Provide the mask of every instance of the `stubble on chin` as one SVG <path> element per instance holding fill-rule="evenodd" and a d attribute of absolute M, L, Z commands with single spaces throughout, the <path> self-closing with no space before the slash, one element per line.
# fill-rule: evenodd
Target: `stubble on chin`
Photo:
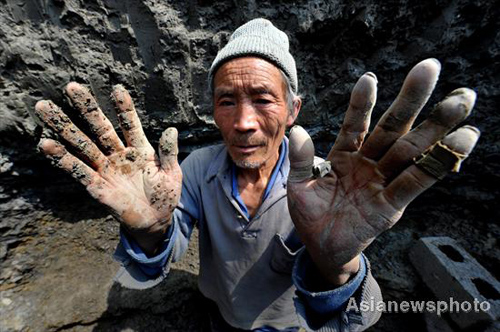
<path fill-rule="evenodd" d="M 262 162 L 254 161 L 249 161 L 243 160 L 235 161 L 233 160 L 237 167 L 244 169 L 258 169 L 262 164 Z"/>

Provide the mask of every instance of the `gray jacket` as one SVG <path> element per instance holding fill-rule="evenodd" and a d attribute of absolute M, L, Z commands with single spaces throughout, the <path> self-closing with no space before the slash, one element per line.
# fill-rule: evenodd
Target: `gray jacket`
<path fill-rule="evenodd" d="M 114 256 L 124 265 L 117 275 L 118 282 L 129 288 L 147 288 L 156 285 L 167 276 L 171 261 L 178 261 L 187 248 L 190 235 L 195 225 L 199 228 L 200 267 L 199 288 L 203 295 L 216 302 L 224 319 L 233 326 L 248 330 L 267 325 L 279 329 L 299 325 L 311 331 L 359 331 L 375 323 L 381 314 L 377 312 L 349 313 L 339 310 L 326 319 L 316 319 L 307 309 L 307 297 L 317 297 L 325 294 L 319 293 L 295 294 L 296 290 L 291 275 L 298 253 L 307 256 L 296 234 L 287 206 L 286 189 L 289 166 L 288 155 L 285 159 L 269 195 L 263 202 L 255 216 L 249 221 L 232 195 L 231 162 L 224 144 L 198 150 L 190 154 L 181 165 L 184 177 L 180 203 L 174 214 L 173 222 L 166 240 L 164 254 L 167 258 L 161 274 L 155 278 L 148 277 L 139 266 L 143 261 L 120 244 Z M 355 294 L 357 301 L 373 299 L 381 301 L 381 292 L 367 265 L 366 274 Z M 302 276 L 293 280 L 303 280 Z M 155 258 L 148 261 L 155 262 Z"/>

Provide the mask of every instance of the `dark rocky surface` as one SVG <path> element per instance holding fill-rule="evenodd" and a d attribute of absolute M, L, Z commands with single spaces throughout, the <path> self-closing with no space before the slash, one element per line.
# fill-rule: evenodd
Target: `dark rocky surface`
<path fill-rule="evenodd" d="M 431 105 L 457 87 L 469 86 L 479 93 L 475 111 L 467 122 L 481 128 L 482 134 L 479 144 L 459 175 L 452 175 L 418 198 L 395 227 L 381 236 L 367 252 L 386 299 L 403 300 L 432 298 L 410 265 L 407 255 L 410 247 L 422 236 L 445 235 L 454 238 L 484 266 L 499 279 L 499 212 L 500 117 L 498 110 L 500 91 L 500 6 L 494 1 L 411 1 L 389 2 L 367 1 L 232 1 L 190 0 L 186 1 L 92 0 L 0 0 L 0 331 L 190 331 L 199 328 L 196 286 L 196 242 L 184 261 L 176 266 L 167 282 L 151 291 L 139 292 L 126 290 L 113 283 L 112 277 L 118 266 L 110 257 L 117 240 L 117 226 L 103 209 L 70 177 L 55 169 L 37 152 L 36 146 L 41 130 L 30 115 L 37 99 L 51 99 L 69 110 L 61 92 L 64 85 L 72 80 L 87 84 L 93 90 L 107 115 L 116 123 L 109 96 L 112 85 L 121 83 L 131 90 L 148 136 L 155 146 L 163 129 L 174 124 L 180 131 L 181 158 L 194 149 L 221 140 L 211 118 L 211 106 L 206 81 L 206 72 L 217 51 L 236 27 L 254 17 L 267 17 L 289 34 L 299 73 L 299 87 L 305 103 L 298 121 L 313 135 L 319 154 L 325 154 L 334 140 L 355 81 L 365 70 L 376 72 L 379 83 L 378 103 L 374 116 L 379 117 L 396 95 L 407 71 L 417 62 L 427 57 L 437 57 L 443 65 L 440 82 L 431 100 Z M 423 314 L 385 314 L 372 331 L 420 331 L 425 329 Z"/>

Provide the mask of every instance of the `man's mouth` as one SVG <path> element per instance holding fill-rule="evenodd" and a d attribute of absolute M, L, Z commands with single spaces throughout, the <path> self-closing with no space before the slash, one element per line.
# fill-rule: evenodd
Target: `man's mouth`
<path fill-rule="evenodd" d="M 263 145 L 234 145 L 234 147 L 238 152 L 243 154 L 247 154 L 255 152 L 258 148 L 262 146 Z"/>

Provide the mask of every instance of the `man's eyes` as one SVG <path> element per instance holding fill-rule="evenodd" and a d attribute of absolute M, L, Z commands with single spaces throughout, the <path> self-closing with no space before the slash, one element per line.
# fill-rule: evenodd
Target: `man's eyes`
<path fill-rule="evenodd" d="M 224 101 L 220 101 L 219 104 L 221 106 L 231 106 L 235 104 L 231 101 L 227 100 L 222 100 Z"/>
<path fill-rule="evenodd" d="M 255 101 L 257 104 L 266 105 L 271 103 L 271 101 L 267 99 L 260 98 Z"/>
<path fill-rule="evenodd" d="M 252 102 L 257 105 L 261 105 L 263 106 L 268 105 L 272 103 L 272 100 L 267 98 L 254 98 Z M 223 99 L 218 102 L 218 105 L 221 106 L 225 107 L 232 106 L 236 105 L 237 102 L 233 100 L 229 99 Z"/>

